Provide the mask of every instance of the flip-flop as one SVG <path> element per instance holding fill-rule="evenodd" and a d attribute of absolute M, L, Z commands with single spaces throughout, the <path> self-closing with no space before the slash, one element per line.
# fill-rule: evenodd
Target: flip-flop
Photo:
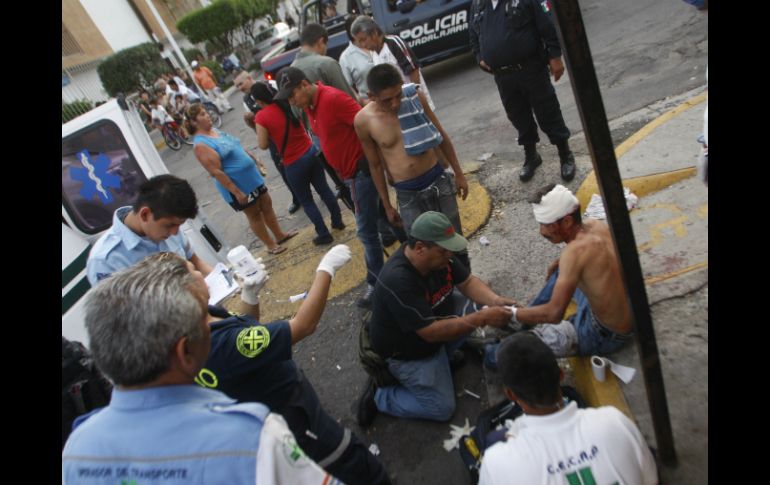
<path fill-rule="evenodd" d="M 276 246 L 275 248 L 271 249 L 268 250 L 269 253 L 273 255 L 277 255 L 282 253 L 286 251 L 287 249 L 286 247 L 282 246 Z"/>
<path fill-rule="evenodd" d="M 298 231 L 294 231 L 290 233 L 286 235 L 287 236 L 283 238 L 277 241 L 276 240 L 277 244 L 281 244 L 298 235 Z"/>

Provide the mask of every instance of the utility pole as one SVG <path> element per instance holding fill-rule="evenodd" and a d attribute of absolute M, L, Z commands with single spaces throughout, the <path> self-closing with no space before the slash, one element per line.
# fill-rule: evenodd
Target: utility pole
<path fill-rule="evenodd" d="M 193 72 L 186 59 L 168 28 L 156 9 L 152 1 L 153 0 L 145 0 L 145 2 L 163 31 L 166 37 L 169 41 L 174 51 L 183 64 L 184 68 L 188 73 L 192 82 L 195 83 Z M 205 1 L 207 0 L 202 0 L 202 4 Z M 197 87 L 201 90 L 200 86 Z"/>

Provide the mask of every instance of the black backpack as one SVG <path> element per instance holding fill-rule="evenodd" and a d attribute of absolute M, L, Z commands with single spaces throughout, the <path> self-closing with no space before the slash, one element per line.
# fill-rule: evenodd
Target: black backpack
<path fill-rule="evenodd" d="M 72 423 L 77 417 L 97 408 L 105 406 L 109 403 L 112 390 L 112 384 L 96 367 L 89 352 L 81 343 L 68 340 L 62 336 L 62 449 L 72 429 Z"/>
<path fill-rule="evenodd" d="M 469 472 L 472 485 L 478 483 L 482 457 L 486 449 L 497 442 L 505 439 L 505 428 L 496 429 L 507 420 L 513 420 L 519 417 L 523 411 L 519 405 L 506 399 L 482 412 L 477 419 L 475 428 L 470 435 L 464 435 L 459 442 L 459 453 Z M 563 396 L 569 401 L 575 401 L 580 409 L 587 407 L 586 402 L 574 387 L 566 385 L 561 386 Z"/>

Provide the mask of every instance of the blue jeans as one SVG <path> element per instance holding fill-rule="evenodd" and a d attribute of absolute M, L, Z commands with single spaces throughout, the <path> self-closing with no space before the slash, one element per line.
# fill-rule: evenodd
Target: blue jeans
<path fill-rule="evenodd" d="M 632 339 L 632 334 L 624 335 L 618 334 L 602 326 L 590 308 L 588 300 L 579 288 L 574 291 L 573 298 L 577 304 L 577 312 L 568 319 L 577 335 L 577 350 L 576 355 L 585 356 L 610 354 L 622 348 L 626 343 Z M 550 301 L 559 273 L 558 268 L 548 279 L 545 285 L 529 306 L 534 306 L 544 304 Z M 489 367 L 496 368 L 497 360 L 496 351 L 500 344 L 490 344 L 485 350 L 485 359 Z M 539 327 L 546 330 L 553 330 L 558 328 L 552 324 L 540 324 L 535 326 L 537 334 Z"/>
<path fill-rule="evenodd" d="M 339 226 L 343 224 L 340 208 L 334 195 L 327 183 L 324 171 L 320 161 L 315 154 L 315 149 L 312 145 L 298 160 L 285 167 L 287 178 L 305 213 L 314 225 L 318 236 L 328 235 L 329 231 L 325 224 L 322 216 L 313 198 L 310 187 L 311 183 L 331 214 L 332 226 Z"/>
<path fill-rule="evenodd" d="M 444 343 L 434 355 L 418 360 L 400 360 L 391 358 L 387 359 L 389 370 L 398 381 L 400 385 L 378 388 L 375 393 L 375 402 L 379 411 L 396 417 L 425 419 L 437 421 L 448 421 L 453 415 L 455 408 L 455 396 L 448 356 L 461 346 L 468 336 L 464 336 L 456 340 Z M 455 314 L 460 316 L 477 311 L 476 305 L 466 299 L 456 290 L 452 296 L 455 303 Z"/>
<path fill-rule="evenodd" d="M 367 271 L 366 280 L 369 285 L 374 286 L 380 271 L 384 263 L 382 244 L 378 232 L 378 206 L 379 196 L 371 176 L 360 170 L 353 178 L 345 180 L 350 190 L 355 207 L 355 214 L 357 229 L 357 235 L 364 248 Z"/>
<path fill-rule="evenodd" d="M 300 205 L 298 198 L 291 186 L 287 178 L 284 165 L 282 164 L 281 157 L 275 145 L 272 141 L 269 141 L 269 151 L 273 162 L 275 166 L 286 186 L 290 192 L 292 196 L 292 204 L 296 205 Z"/>
<path fill-rule="evenodd" d="M 577 305 L 577 312 L 568 319 L 575 328 L 578 338 L 578 355 L 584 356 L 597 355 L 605 355 L 615 352 L 624 346 L 626 342 L 631 341 L 631 334 L 625 335 L 618 334 L 602 326 L 591 309 L 587 298 L 580 289 L 576 288 L 573 297 Z M 533 306 L 547 303 L 550 299 L 559 274 L 558 268 L 549 278 L 546 284 L 529 306 Z"/>
<path fill-rule="evenodd" d="M 396 189 L 398 208 L 405 232 L 409 234 L 413 223 L 425 211 L 434 211 L 444 213 L 453 225 L 457 233 L 463 235 L 456 195 L 456 185 L 454 181 L 454 176 L 447 172 L 443 172 L 429 187 L 419 191 L 402 190 Z M 456 253 L 458 257 L 470 270 L 470 262 L 467 250 Z"/>

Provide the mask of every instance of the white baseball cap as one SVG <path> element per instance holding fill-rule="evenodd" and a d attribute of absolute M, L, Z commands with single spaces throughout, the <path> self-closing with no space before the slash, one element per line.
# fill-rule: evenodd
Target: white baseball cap
<path fill-rule="evenodd" d="M 191 66 L 193 68 L 197 67 L 198 65 L 198 61 L 192 61 Z"/>

